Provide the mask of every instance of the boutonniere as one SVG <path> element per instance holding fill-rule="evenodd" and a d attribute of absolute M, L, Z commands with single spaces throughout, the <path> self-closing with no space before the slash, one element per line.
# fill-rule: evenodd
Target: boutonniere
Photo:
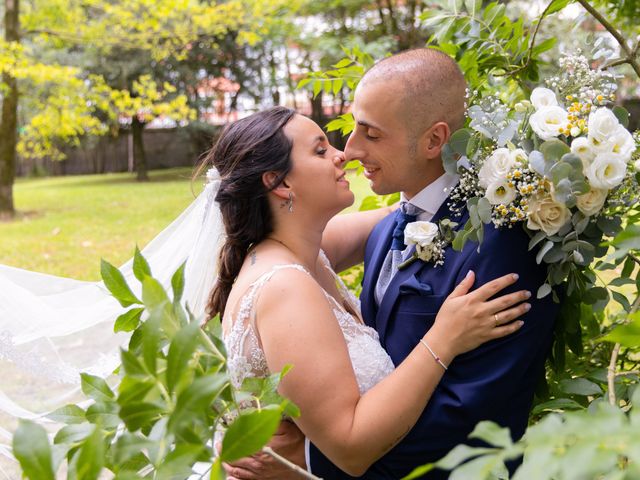
<path fill-rule="evenodd" d="M 398 270 L 406 268 L 417 260 L 425 262 L 431 262 L 436 266 L 444 264 L 444 251 L 448 245 L 450 245 L 455 235 L 454 229 L 458 224 L 444 217 L 438 224 L 426 221 L 419 221 L 408 223 L 405 228 L 404 233 L 404 242 L 407 246 L 416 245 L 413 255 L 399 265 Z"/>

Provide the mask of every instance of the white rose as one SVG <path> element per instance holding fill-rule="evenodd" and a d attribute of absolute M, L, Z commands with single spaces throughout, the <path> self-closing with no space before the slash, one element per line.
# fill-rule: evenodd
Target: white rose
<path fill-rule="evenodd" d="M 623 157 L 619 154 L 613 153 L 600 153 L 594 159 L 590 165 L 585 170 L 585 174 L 591 186 L 597 188 L 609 190 L 620 184 L 625 177 L 627 164 Z"/>
<path fill-rule="evenodd" d="M 515 160 L 508 148 L 498 148 L 485 160 L 478 174 L 479 185 L 484 188 L 487 188 L 493 182 L 501 180 L 506 180 L 506 176 L 515 164 Z"/>
<path fill-rule="evenodd" d="M 597 146 L 607 141 L 611 135 L 615 132 L 617 128 L 620 124 L 617 118 L 611 110 L 605 107 L 601 107 L 590 113 L 588 121 L 588 135 L 593 144 Z"/>
<path fill-rule="evenodd" d="M 532 91 L 530 99 L 531 99 L 531 102 L 535 108 L 537 110 L 543 107 L 553 106 L 557 106 L 558 104 L 556 97 L 554 92 L 547 88 L 537 87 Z"/>
<path fill-rule="evenodd" d="M 548 193 L 542 196 L 536 195 L 531 198 L 528 211 L 528 220 L 527 227 L 532 230 L 542 230 L 549 236 L 557 233 L 571 218 L 571 214 L 568 208 L 562 203 L 555 201 Z"/>
<path fill-rule="evenodd" d="M 571 152 L 579 157 L 582 161 L 585 170 L 595 157 L 596 153 L 592 148 L 590 141 L 585 137 L 580 137 L 574 139 L 571 144 Z"/>
<path fill-rule="evenodd" d="M 485 195 L 489 202 L 493 205 L 505 204 L 506 205 L 514 201 L 516 197 L 516 190 L 508 185 L 508 182 L 504 180 L 493 181 L 487 188 Z"/>
<path fill-rule="evenodd" d="M 636 145 L 632 135 L 623 125 L 619 124 L 618 126 L 606 143 L 613 152 L 621 155 L 625 161 L 629 161 L 636 148 Z"/>
<path fill-rule="evenodd" d="M 424 246 L 431 244 L 437 235 L 439 230 L 437 225 L 431 222 L 425 221 L 415 221 L 407 224 L 404 231 L 404 243 L 408 246 L 414 244 Z"/>
<path fill-rule="evenodd" d="M 608 190 L 595 188 L 591 188 L 591 190 L 587 193 L 576 197 L 577 208 L 585 215 L 590 216 L 597 214 L 602 208 L 607 198 Z"/>
<path fill-rule="evenodd" d="M 509 153 L 514 164 L 519 163 L 523 163 L 527 161 L 528 157 L 526 153 L 523 149 L 516 149 L 512 151 Z"/>
<path fill-rule="evenodd" d="M 569 122 L 567 112 L 559 106 L 547 106 L 539 108 L 530 118 L 530 124 L 535 133 L 543 140 L 549 140 L 558 136 L 567 126 Z"/>

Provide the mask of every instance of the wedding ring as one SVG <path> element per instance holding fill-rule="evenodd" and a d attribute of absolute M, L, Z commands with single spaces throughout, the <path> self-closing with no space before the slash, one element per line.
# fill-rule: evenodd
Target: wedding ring
<path fill-rule="evenodd" d="M 495 327 L 498 327 L 500 325 L 498 317 L 498 314 L 496 313 L 495 312 L 494 317 Z"/>

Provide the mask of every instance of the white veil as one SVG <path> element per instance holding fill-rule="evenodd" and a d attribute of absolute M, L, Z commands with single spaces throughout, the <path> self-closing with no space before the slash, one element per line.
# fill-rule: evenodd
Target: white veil
<path fill-rule="evenodd" d="M 0 460 L 3 455 L 10 457 L 9 443 L 18 418 L 32 418 L 47 423 L 44 414 L 78 399 L 81 371 L 107 378 L 119 363 L 119 347 L 126 344 L 129 334 L 112 332 L 115 319 L 126 310 L 112 297 L 102 282 L 84 282 L 0 265 Z M 186 259 L 184 300 L 196 317 L 203 316 L 209 294 L 216 276 L 218 251 L 224 238 L 224 229 L 219 208 L 214 200 L 220 184 L 218 170 L 212 169 L 207 172 L 206 188 L 183 213 L 141 251 L 149 263 L 153 275 L 167 290 L 170 286 L 172 275 Z M 131 259 L 119 268 L 136 294 L 140 284 L 134 278 Z"/>

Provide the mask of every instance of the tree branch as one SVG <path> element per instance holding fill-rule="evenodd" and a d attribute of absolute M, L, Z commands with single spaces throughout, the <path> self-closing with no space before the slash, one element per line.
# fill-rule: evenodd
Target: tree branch
<path fill-rule="evenodd" d="M 612 406 L 616 406 L 615 386 L 616 370 L 616 365 L 621 345 L 618 343 L 616 343 L 613 349 L 609 365 L 607 370 L 608 390 L 608 394 L 609 402 Z"/>
<path fill-rule="evenodd" d="M 305 478 L 311 480 L 322 480 L 322 479 L 301 468 L 284 457 L 276 453 L 271 447 L 266 446 L 261 450 L 272 457 L 277 461 L 281 463 L 287 467 L 293 470 Z"/>
<path fill-rule="evenodd" d="M 582 5 L 585 10 L 599 22 L 616 40 L 624 52 L 626 56 L 624 63 L 630 64 L 639 78 L 640 76 L 640 65 L 635 57 L 638 50 L 638 46 L 632 50 L 626 42 L 626 41 L 620 32 L 612 25 L 607 20 L 603 15 L 599 12 L 586 0 L 577 0 L 578 3 Z"/>

